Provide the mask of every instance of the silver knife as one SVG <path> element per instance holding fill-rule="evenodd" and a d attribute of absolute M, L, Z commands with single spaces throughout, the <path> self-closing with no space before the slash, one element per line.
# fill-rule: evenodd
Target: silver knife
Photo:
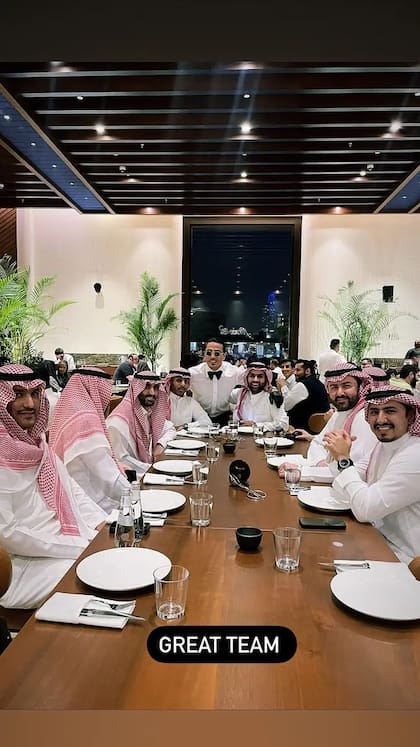
<path fill-rule="evenodd" d="M 114 617 L 122 617 L 139 622 L 143 622 L 147 620 L 142 617 L 134 615 L 117 610 L 101 610 L 89 608 L 83 608 L 80 612 L 80 616 L 93 617 L 97 616 Z"/>

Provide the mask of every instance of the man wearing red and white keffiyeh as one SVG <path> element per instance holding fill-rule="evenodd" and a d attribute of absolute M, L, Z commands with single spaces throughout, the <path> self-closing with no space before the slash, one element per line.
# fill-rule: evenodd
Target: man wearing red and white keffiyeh
<path fill-rule="evenodd" d="M 402 562 L 408 563 L 415 557 L 420 555 L 420 403 L 409 391 L 385 384 L 381 389 L 377 389 L 366 395 L 365 417 L 377 440 L 377 444 L 371 456 L 365 480 L 360 477 L 348 458 L 351 446 L 351 437 L 344 431 L 329 434 L 328 449 L 341 470 L 333 485 L 342 504 L 350 508 L 359 521 L 372 523 L 384 536 L 392 549 Z"/>
<path fill-rule="evenodd" d="M 13 573 L 12 584 L 0 601 L 3 606 L 33 608 L 43 601 L 93 537 L 106 515 L 80 488 L 69 476 L 64 466 L 46 443 L 45 432 L 48 421 L 48 402 L 44 394 L 44 384 L 31 369 L 21 365 L 11 364 L 0 368 L 0 544 L 12 555 Z"/>
<path fill-rule="evenodd" d="M 124 400 L 116 407 L 106 421 L 110 439 L 116 458 L 120 461 L 128 464 L 141 473 L 146 472 L 154 458 L 163 452 L 168 441 L 176 437 L 176 430 L 172 422 L 167 419 L 169 408 L 168 396 L 161 383 L 160 377 L 153 372 L 145 371 L 134 375 Z"/>
<path fill-rule="evenodd" d="M 232 391 L 229 401 L 236 406 L 233 413 L 233 420 L 244 425 L 251 425 L 256 423 L 262 426 L 267 430 L 282 430 L 287 431 L 289 424 L 289 420 L 283 405 L 281 396 L 276 392 L 274 397 L 270 397 L 273 372 L 261 362 L 256 362 L 246 369 L 243 386 Z M 275 395 L 280 398 L 280 403 L 276 403 Z"/>
<path fill-rule="evenodd" d="M 117 506 L 123 489 L 130 487 L 118 464 L 113 453 L 105 420 L 104 413 L 110 402 L 112 391 L 112 378 L 107 374 L 94 366 L 75 370 L 56 405 L 49 432 L 49 445 L 64 463 L 70 475 L 83 489 L 91 497 L 108 513 Z"/>

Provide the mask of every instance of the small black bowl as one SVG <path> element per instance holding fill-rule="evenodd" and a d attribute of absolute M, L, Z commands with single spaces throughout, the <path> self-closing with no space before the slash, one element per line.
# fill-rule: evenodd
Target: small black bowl
<path fill-rule="evenodd" d="M 236 449 L 236 442 L 232 441 L 227 441 L 223 443 L 223 449 L 226 454 L 234 454 Z"/>
<path fill-rule="evenodd" d="M 263 533 L 259 528 L 253 527 L 241 527 L 236 530 L 236 538 L 239 546 L 241 550 L 248 551 L 256 551 L 260 544 L 263 534 Z"/>

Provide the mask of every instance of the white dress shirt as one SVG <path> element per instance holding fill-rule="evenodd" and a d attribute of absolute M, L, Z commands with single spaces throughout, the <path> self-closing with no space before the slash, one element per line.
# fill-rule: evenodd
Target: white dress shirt
<path fill-rule="evenodd" d="M 207 413 L 212 417 L 217 416 L 229 410 L 229 399 L 232 391 L 237 384 L 241 384 L 247 369 L 234 366 L 223 360 L 221 367 L 217 370 L 223 372 L 219 380 L 215 376 L 210 380 L 208 373 L 213 373 L 206 363 L 202 363 L 189 369 L 191 376 L 191 388 L 197 400 Z"/>
<path fill-rule="evenodd" d="M 171 408 L 171 422 L 177 427 L 194 421 L 203 425 L 211 425 L 212 421 L 205 411 L 197 401 L 193 397 L 184 395 L 181 397 L 170 391 L 169 396 Z"/>
<path fill-rule="evenodd" d="M 275 404 L 270 402 L 268 391 L 262 391 L 253 395 L 249 390 L 242 401 L 241 412 L 242 420 L 249 421 L 262 425 L 268 430 L 280 429 L 287 430 L 289 425 L 289 420 L 282 404 L 279 409 Z M 241 393 L 241 389 L 237 389 L 232 392 L 230 400 L 233 404 L 237 405 L 238 400 Z M 237 408 L 236 406 L 233 414 L 233 420 L 238 422 Z"/>
<path fill-rule="evenodd" d="M 367 472 L 367 481 L 363 481 L 355 467 L 350 467 L 339 473 L 333 483 L 333 488 L 339 494 L 337 500 L 350 507 L 356 519 L 362 522 L 371 522 L 383 534 L 391 548 L 402 562 L 408 563 L 415 557 L 420 556 L 420 438 L 407 434 L 390 443 L 377 443 Z"/>
<path fill-rule="evenodd" d="M 337 364 L 346 362 L 345 357 L 331 349 L 324 353 L 319 356 L 318 367 L 321 382 L 325 382 L 324 381 L 325 372 L 334 369 Z"/>
<path fill-rule="evenodd" d="M 70 500 L 71 508 L 78 524 L 80 536 L 66 535 L 61 532 L 61 525 L 55 513 L 47 505 L 39 489 L 36 477 L 38 468 L 17 471 L 0 468 L 0 544 L 11 554 L 13 571 L 11 585 L 5 595 L 0 598 L 0 604 L 6 607 L 33 608 L 39 605 L 52 590 L 90 541 L 97 533 L 95 527 L 106 519 L 106 513 L 91 499 L 82 490 L 70 477 L 63 464 L 57 459 L 57 467 L 62 485 Z"/>

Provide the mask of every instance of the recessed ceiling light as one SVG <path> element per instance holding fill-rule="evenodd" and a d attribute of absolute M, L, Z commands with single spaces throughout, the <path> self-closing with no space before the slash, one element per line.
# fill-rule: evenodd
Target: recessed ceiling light
<path fill-rule="evenodd" d="M 250 133 L 252 128 L 250 123 L 248 122 L 244 122 L 240 125 L 241 133 L 244 134 L 248 134 Z"/>
<path fill-rule="evenodd" d="M 407 199 L 407 197 L 408 196 L 404 195 L 403 194 L 402 199 Z"/>
<path fill-rule="evenodd" d="M 394 120 L 391 124 L 389 130 L 391 131 L 390 132 L 394 133 L 398 132 L 401 128 L 402 126 L 402 122 L 398 120 Z"/>
<path fill-rule="evenodd" d="M 77 98 L 77 100 L 81 101 L 84 100 L 84 97 L 80 95 L 78 95 Z"/>
<path fill-rule="evenodd" d="M 374 168 L 374 164 L 370 163 L 366 165 L 368 166 L 366 167 L 368 171 L 372 171 Z"/>
<path fill-rule="evenodd" d="M 34 147 L 36 146 L 36 143 L 33 141 L 31 141 L 30 144 L 33 148 Z"/>
<path fill-rule="evenodd" d="M 120 155 L 117 153 L 113 153 L 114 158 L 115 157 L 118 157 Z"/>
<path fill-rule="evenodd" d="M 97 134 L 102 135 L 105 133 L 105 126 L 102 124 L 97 124 L 96 126 L 95 124 L 95 129 L 97 133 Z"/>
<path fill-rule="evenodd" d="M 246 177 L 247 179 L 247 175 L 248 175 L 246 171 L 241 171 L 241 175 L 240 173 L 241 178 L 245 179 Z"/>
<path fill-rule="evenodd" d="M 76 184 L 72 181 L 70 181 L 69 184 L 70 186 L 74 186 Z"/>
<path fill-rule="evenodd" d="M 361 170 L 360 172 L 360 176 L 362 176 L 362 177 L 366 176 L 366 172 L 365 170 Z"/>
<path fill-rule="evenodd" d="M 241 155 L 243 156 L 241 157 L 246 157 L 247 155 L 246 151 L 245 153 L 244 151 Z"/>
<path fill-rule="evenodd" d="M 239 211 L 242 213 L 246 212 L 246 207 L 241 207 L 240 206 Z"/>
<path fill-rule="evenodd" d="M 88 197 L 86 196 L 85 195 L 84 200 L 88 200 Z"/>
<path fill-rule="evenodd" d="M 140 148 L 143 149 L 144 147 L 144 143 L 141 143 Z"/>
<path fill-rule="evenodd" d="M 57 165 L 56 164 L 52 164 L 52 168 L 57 168 Z"/>
<path fill-rule="evenodd" d="M 120 165 L 119 167 L 119 171 L 122 172 L 126 172 L 126 167 L 124 165 Z"/>
<path fill-rule="evenodd" d="M 375 151 L 375 155 L 380 155 L 381 152 L 379 151 Z"/>
<path fill-rule="evenodd" d="M 10 115 L 6 114 L 2 117 L 6 120 L 10 120 Z"/>
<path fill-rule="evenodd" d="M 416 91 L 414 95 L 417 97 L 419 97 L 420 95 L 420 91 L 417 92 Z"/>
<path fill-rule="evenodd" d="M 243 97 L 244 99 L 248 99 L 250 98 L 250 94 L 249 93 L 245 93 L 244 95 L 243 93 Z"/>
<path fill-rule="evenodd" d="M 4 188 L 4 184 L 2 183 L 0 183 L 0 189 L 3 189 Z"/>

